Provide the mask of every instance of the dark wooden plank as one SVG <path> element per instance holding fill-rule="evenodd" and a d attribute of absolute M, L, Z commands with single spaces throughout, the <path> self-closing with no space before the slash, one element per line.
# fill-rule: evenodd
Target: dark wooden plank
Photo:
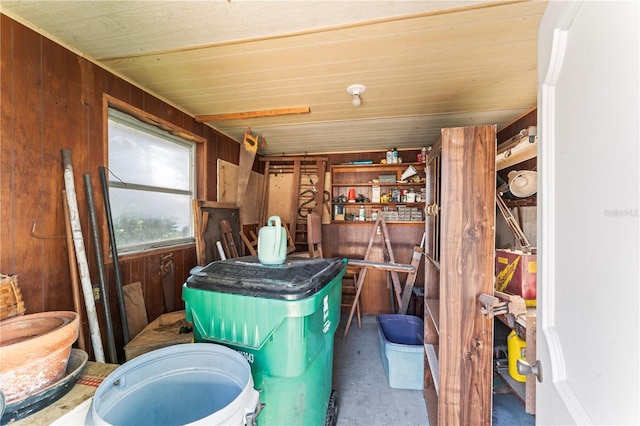
<path fill-rule="evenodd" d="M 186 248 L 175 252 L 174 258 L 175 276 L 175 293 L 176 297 L 174 302 L 175 310 L 184 310 L 184 303 L 182 300 L 182 286 L 190 274 L 189 273 L 190 270 L 195 263 L 195 257 L 191 254 L 196 252 L 192 249 Z"/>
<path fill-rule="evenodd" d="M 42 181 L 41 200 L 43 212 L 42 217 L 42 231 L 49 235 L 64 235 L 64 211 L 60 195 L 63 188 L 63 170 L 61 164 L 61 149 L 71 149 L 75 188 L 80 215 L 80 220 L 89 270 L 96 272 L 95 252 L 90 238 L 91 232 L 89 225 L 87 204 L 82 174 L 87 170 L 88 155 L 85 144 L 87 131 L 85 109 L 80 100 L 82 96 L 82 79 L 76 55 L 47 39 L 42 38 L 42 67 L 43 71 L 42 92 L 43 123 L 41 132 L 42 136 L 41 146 L 42 151 L 41 170 Z M 45 292 L 45 310 L 72 310 L 73 306 L 66 295 L 71 291 L 69 276 L 69 267 L 62 262 L 44 262 L 41 268 Z M 42 256 L 46 259 L 56 259 L 64 248 L 65 240 L 55 239 L 44 245 Z M 97 274 L 92 276 L 93 285 L 97 286 Z"/>
<path fill-rule="evenodd" d="M 156 97 L 145 92 L 140 91 L 143 103 L 141 108 L 147 112 L 158 117 L 163 117 L 164 103 Z M 133 89 L 132 92 L 135 96 L 136 90 L 137 89 Z"/>
<path fill-rule="evenodd" d="M 160 272 L 160 268 L 162 256 L 161 254 L 155 254 L 144 257 L 144 280 L 143 285 L 144 287 L 145 301 L 147 305 L 147 312 L 150 320 L 153 320 L 161 315 L 164 311 L 164 305 L 162 283 L 162 278 Z"/>
<path fill-rule="evenodd" d="M 185 114 L 174 107 L 169 105 L 164 104 L 162 108 L 162 115 L 160 115 L 161 118 L 172 123 L 181 128 L 185 128 Z"/>
<path fill-rule="evenodd" d="M 236 165 L 239 164 L 240 148 L 239 142 L 233 140 L 228 137 L 223 135 L 217 134 L 216 136 L 218 148 L 217 158 L 218 158 Z"/>
<path fill-rule="evenodd" d="M 15 273 L 15 256 L 13 240 L 13 214 L 14 210 L 13 203 L 13 175 L 14 167 L 13 152 L 15 125 L 16 120 L 14 114 L 2 113 L 0 117 L 0 164 L 3 164 L 0 168 L 0 209 L 0 240 L 2 244 L 0 252 L 0 269 L 4 274 Z M 0 111 L 11 111 L 13 107 L 12 103 L 15 98 L 14 75 L 13 34 L 14 22 L 4 15 L 0 14 L 0 76 Z"/>
<path fill-rule="evenodd" d="M 443 129 L 442 176 L 442 215 L 441 290 L 441 304 L 446 303 L 446 309 L 440 309 L 440 335 L 448 338 L 440 340 L 440 388 L 438 418 L 438 424 L 491 424 L 492 355 L 493 335 L 492 321 L 479 313 L 477 298 L 481 293 L 493 291 L 493 264 L 495 211 L 493 204 L 495 193 L 495 126 L 490 126 Z M 448 142 L 451 146 L 445 149 Z"/>
<path fill-rule="evenodd" d="M 40 198 L 42 187 L 42 155 L 43 145 L 41 132 L 43 123 L 42 98 L 42 66 L 41 45 L 42 37 L 21 25 L 14 22 L 12 54 L 15 74 L 13 90 L 14 94 L 12 109 L 15 119 L 11 157 L 13 167 L 11 201 L 13 205 L 12 218 L 12 240 L 15 247 L 15 257 L 9 266 L 12 270 L 2 272 L 18 274 L 27 313 L 44 311 L 46 306 L 42 269 L 43 259 L 42 255 L 44 247 L 49 241 L 35 238 L 30 235 L 33 222 L 42 224 L 44 215 Z M 49 231 L 39 227 L 39 232 L 45 233 Z M 62 171 L 61 164 L 57 169 Z"/>
<path fill-rule="evenodd" d="M 106 93 L 118 99 L 138 107 L 142 107 L 138 101 L 138 105 L 134 104 L 132 100 L 132 89 L 131 85 L 121 78 L 110 73 L 106 74 Z"/>
<path fill-rule="evenodd" d="M 125 284 L 139 281 L 144 284 L 146 280 L 145 271 L 145 257 L 132 257 L 124 258 L 120 261 L 120 265 L 122 270 L 122 275 L 123 283 Z M 146 290 L 143 286 L 143 291 Z"/>
<path fill-rule="evenodd" d="M 98 171 L 100 166 L 107 166 L 107 146 L 102 143 L 104 131 L 107 127 L 106 120 L 106 112 L 103 106 L 103 94 L 106 90 L 107 72 L 83 58 L 77 58 L 80 73 L 82 91 L 81 96 L 85 126 L 83 126 L 85 136 L 79 148 L 87 153 L 87 164 L 84 172 L 89 174 L 92 178 L 96 215 L 100 229 L 100 238 L 102 246 L 103 261 L 106 265 L 109 261 L 110 252 L 109 238 L 106 223 L 106 214 L 104 206 L 104 201 Z M 109 298 L 110 306 L 118 305 L 115 296 Z M 107 290 L 109 293 L 111 289 L 107 282 Z"/>

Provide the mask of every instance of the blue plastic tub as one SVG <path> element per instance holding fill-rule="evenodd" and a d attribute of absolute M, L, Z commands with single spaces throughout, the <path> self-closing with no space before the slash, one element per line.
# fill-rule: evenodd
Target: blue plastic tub
<path fill-rule="evenodd" d="M 380 354 L 390 388 L 423 390 L 424 353 L 423 344 L 424 327 L 423 322 L 420 318 L 412 316 L 395 314 L 377 315 Z"/>

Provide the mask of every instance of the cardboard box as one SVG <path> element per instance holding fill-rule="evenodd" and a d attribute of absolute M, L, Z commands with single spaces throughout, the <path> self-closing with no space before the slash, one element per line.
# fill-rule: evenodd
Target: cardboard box
<path fill-rule="evenodd" d="M 537 262 L 535 254 L 527 253 L 517 250 L 496 249 L 495 266 L 496 279 L 495 286 L 496 290 L 510 294 L 522 296 L 528 306 L 536 306 L 537 272 Z"/>

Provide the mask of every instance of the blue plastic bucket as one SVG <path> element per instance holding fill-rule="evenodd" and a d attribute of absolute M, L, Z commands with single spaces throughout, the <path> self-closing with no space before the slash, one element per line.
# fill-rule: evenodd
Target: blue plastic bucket
<path fill-rule="evenodd" d="M 236 425 L 253 424 L 260 409 L 258 392 L 253 388 L 254 384 L 249 365 L 243 356 L 233 350 L 221 345 L 206 343 L 176 345 L 149 352 L 123 364 L 108 376 L 97 389 L 86 417 L 86 425 L 185 425 L 190 424 L 225 425 Z"/>

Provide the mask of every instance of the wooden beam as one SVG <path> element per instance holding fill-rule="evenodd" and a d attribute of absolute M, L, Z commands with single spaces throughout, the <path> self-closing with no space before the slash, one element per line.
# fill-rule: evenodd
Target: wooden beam
<path fill-rule="evenodd" d="M 197 122 L 204 122 L 239 119 L 258 118 L 278 116 L 286 115 L 305 114 L 310 113 L 310 107 L 304 107 L 284 108 L 278 109 L 273 109 L 258 111 L 241 112 L 221 114 L 201 115 L 197 115 L 195 118 Z"/>

